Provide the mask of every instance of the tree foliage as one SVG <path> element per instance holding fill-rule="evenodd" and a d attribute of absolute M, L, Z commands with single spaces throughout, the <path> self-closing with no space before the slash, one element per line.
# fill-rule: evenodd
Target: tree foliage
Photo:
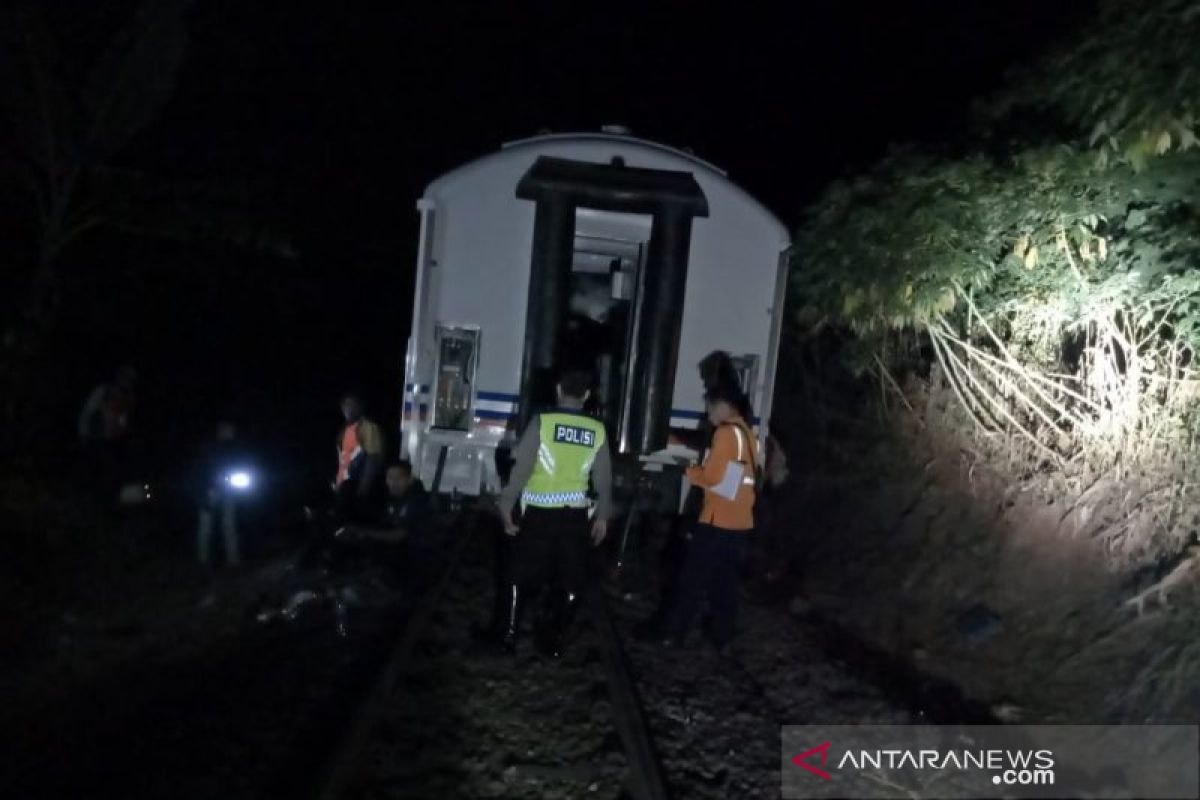
<path fill-rule="evenodd" d="M 833 324 L 853 329 L 861 344 L 857 369 L 881 369 L 883 346 L 898 330 L 921 333 L 925 361 L 936 366 L 982 430 L 1022 432 L 1045 460 L 1069 460 L 1084 441 L 1116 458 L 1162 437 L 1164 413 L 1172 425 L 1190 424 L 1197 377 L 1192 367 L 1200 345 L 1200 160 L 1196 103 L 1200 98 L 1200 6 L 1196 0 L 1105 0 L 1098 15 L 1053 54 L 1020 70 L 1002 92 L 979 103 L 968 135 L 940 149 L 897 148 L 873 168 L 832 185 L 810 209 L 798 231 L 792 284 L 801 332 Z"/>
<path fill-rule="evenodd" d="M 1200 221 L 1200 149 L 1195 148 L 1192 104 L 1200 91 L 1200 3 L 1164 0 L 1156 3 L 1110 2 L 1081 40 L 1024 74 L 1010 89 L 984 106 L 966 154 L 949 156 L 911 149 L 896 150 L 867 173 L 835 183 L 810 211 L 797 236 L 794 285 L 804 326 L 835 320 L 865 334 L 926 324 L 963 308 L 957 287 L 972 293 L 982 313 L 1026 315 L 1031 322 L 1054 328 L 1077 325 L 1119 306 L 1142 307 L 1141 316 L 1179 301 L 1171 311 L 1182 335 L 1193 331 L 1191 290 Z M 1072 135 L 1049 135 L 1036 142 L 1001 138 L 1014 117 L 1033 107 L 1054 113 Z M 1140 150 L 1147 137 L 1164 146 Z M 1111 133 L 1095 137 L 1097 124 Z"/>
<path fill-rule="evenodd" d="M 174 92 L 176 77 L 187 46 L 185 18 L 191 0 L 147 0 L 98 53 L 89 59 L 87 49 L 61 41 L 38 4 L 8 0 L 0 8 L 0 109 L 17 148 L 17 162 L 14 166 L 36 202 L 40 260 L 51 262 L 74 237 L 101 221 L 85 197 L 89 172 L 105 165 L 133 136 L 156 118 Z"/>
<path fill-rule="evenodd" d="M 30 426 L 14 424 L 28 402 L 30 369 L 57 322 L 63 286 L 71 277 L 61 256 L 82 235 L 101 226 L 133 234 L 193 242 L 218 242 L 289 258 L 295 254 L 279 218 L 288 204 L 274 200 L 271 214 L 263 214 L 261 200 L 266 194 L 247 180 L 209 180 L 185 184 L 114 166 L 120 153 L 159 116 L 174 93 L 187 45 L 186 22 L 191 0 L 135 0 L 85 7 L 70 2 L 58 19 L 43 0 L 0 0 L 0 124 L 15 147 L 0 151 L 0 191 L 25 195 L 16 207 L 30 209 L 27 221 L 33 242 L 31 264 L 16 264 L 23 290 L 13 304 L 17 310 L 6 323 L 0 350 L 0 385 L 4 386 L 3 427 L 6 432 L 26 431 Z M 63 33 L 73 25 L 74 36 Z"/>
<path fill-rule="evenodd" d="M 1193 0 L 1105 0 L 1098 16 L 1069 46 L 1022 73 L 1012 88 L 985 105 L 985 115 L 998 119 L 1029 108 L 1042 109 L 1062 119 L 1095 150 L 1100 167 L 1115 160 L 1140 168 L 1153 156 L 1173 152 L 1187 152 L 1198 145 L 1196 127 L 1200 110 L 1200 67 L 1195 48 L 1200 31 L 1200 4 Z"/>
<path fill-rule="evenodd" d="M 131 16 L 112 25 L 116 31 L 92 47 L 65 41 L 39 4 L 23 0 L 0 0 L 0 110 L 16 147 L 16 157 L 4 171 L 19 176 L 35 203 L 39 259 L 50 265 L 78 235 L 102 225 L 143 235 L 190 241 L 215 241 L 284 256 L 294 254 L 279 219 L 272 219 L 261 211 L 261 198 L 280 194 L 246 180 L 213 179 L 185 184 L 114 166 L 114 159 L 133 137 L 153 122 L 173 96 L 187 45 L 186 19 L 192 0 L 143 0 Z"/>

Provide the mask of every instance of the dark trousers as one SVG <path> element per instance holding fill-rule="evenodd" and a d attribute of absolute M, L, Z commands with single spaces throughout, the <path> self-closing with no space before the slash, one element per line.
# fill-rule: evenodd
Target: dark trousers
<path fill-rule="evenodd" d="M 377 488 L 364 495 L 360 493 L 360 487 L 357 480 L 346 480 L 337 487 L 334 494 L 333 509 L 334 519 L 340 524 L 358 524 L 365 525 L 374 524 L 381 515 L 385 498 Z"/>
<path fill-rule="evenodd" d="M 546 585 L 573 594 L 581 593 L 586 584 L 590 541 L 590 527 L 587 511 L 583 509 L 548 509 L 528 507 L 519 522 L 520 531 L 512 542 L 511 559 L 512 582 L 522 587 L 531 589 Z"/>
<path fill-rule="evenodd" d="M 705 524 L 697 524 L 688 546 L 677 595 L 668 619 L 667 633 L 681 639 L 687 634 L 705 598 L 709 598 L 712 613 L 710 634 L 715 644 L 722 645 L 730 641 L 734 634 L 739 588 L 739 565 L 748 531 L 729 531 Z"/>

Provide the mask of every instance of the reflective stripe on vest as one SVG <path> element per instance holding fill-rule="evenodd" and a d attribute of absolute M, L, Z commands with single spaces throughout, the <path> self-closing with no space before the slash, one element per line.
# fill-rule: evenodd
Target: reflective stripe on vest
<path fill-rule="evenodd" d="M 740 463 L 744 463 L 746 444 L 744 440 L 744 433 L 740 425 L 732 425 L 737 440 L 738 448 L 736 461 Z M 756 486 L 756 480 L 753 474 L 749 474 L 742 478 L 742 485 L 752 486 Z"/>
<path fill-rule="evenodd" d="M 565 412 L 549 412 L 541 415 L 539 431 L 540 444 L 534 468 L 521 497 L 523 504 L 542 508 L 582 508 L 588 505 L 587 491 L 591 469 L 597 454 L 607 441 L 603 422 L 577 413 Z"/>
<path fill-rule="evenodd" d="M 526 491 L 522 494 L 522 499 L 526 504 L 541 507 L 584 507 L 587 503 L 587 497 L 586 492 L 566 493 L 549 493 L 543 494 Z"/>

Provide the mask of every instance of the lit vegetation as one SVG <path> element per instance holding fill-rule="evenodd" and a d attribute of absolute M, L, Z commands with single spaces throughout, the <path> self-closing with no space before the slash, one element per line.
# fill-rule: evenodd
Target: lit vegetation
<path fill-rule="evenodd" d="M 899 148 L 868 172 L 837 183 L 814 205 L 798 233 L 793 284 L 803 333 L 832 323 L 857 333 L 854 368 L 875 373 L 887 391 L 897 392 L 908 373 L 931 373 L 969 416 L 977 433 L 1011 464 L 1018 451 L 1027 472 L 1067 478 L 1077 492 L 1104 475 L 1119 481 L 1148 478 L 1147 492 L 1169 487 L 1170 502 L 1134 535 L 1117 532 L 1107 544 L 1115 557 L 1137 561 L 1180 546 L 1187 531 L 1180 518 L 1190 499 L 1200 380 L 1194 356 L 1200 351 L 1200 162 L 1196 104 L 1200 95 L 1200 3 L 1173 0 L 1134 3 L 1110 0 L 1091 24 L 1058 53 L 1016 75 L 1007 89 L 975 110 L 972 133 L 947 152 Z"/>

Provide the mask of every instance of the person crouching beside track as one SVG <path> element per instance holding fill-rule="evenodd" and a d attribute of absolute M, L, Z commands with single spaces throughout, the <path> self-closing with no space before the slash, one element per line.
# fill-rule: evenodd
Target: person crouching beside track
<path fill-rule="evenodd" d="M 584 415 L 582 409 L 590 393 L 591 377 L 582 371 L 564 374 L 556 388 L 560 409 L 535 416 L 523 434 L 516 448 L 510 481 L 500 496 L 499 509 L 506 534 L 514 537 L 509 580 L 505 586 L 504 607 L 498 639 L 503 652 L 515 652 L 526 594 L 542 587 L 546 605 L 538 622 L 537 641 L 540 651 L 555 658 L 562 654 L 567 632 L 581 602 L 587 578 L 589 547 L 599 545 L 606 535 L 611 506 L 611 458 L 603 422 Z M 594 519 L 589 523 L 589 478 L 596 495 Z M 512 515 L 519 496 L 522 512 L 519 527 Z"/>
<path fill-rule="evenodd" d="M 755 437 L 738 411 L 739 393 L 727 387 L 716 387 L 706 394 L 705 401 L 709 420 L 716 430 L 711 449 L 702 466 L 691 466 L 687 471 L 688 481 L 704 490 L 703 507 L 689 543 L 677 596 L 667 619 L 665 646 L 677 646 L 683 642 L 706 594 L 711 602 L 712 611 L 709 637 L 719 649 L 724 648 L 734 636 L 739 588 L 739 566 L 746 540 L 754 526 L 753 511 L 756 498 L 755 486 L 758 461 Z"/>
<path fill-rule="evenodd" d="M 349 524 L 338 529 L 334 536 L 339 543 L 334 556 L 347 558 L 362 555 L 388 568 L 407 585 L 422 591 L 427 589 L 441 555 L 433 537 L 429 494 L 420 480 L 415 477 L 411 463 L 404 459 L 388 467 L 385 476 L 388 501 L 375 524 Z"/>

